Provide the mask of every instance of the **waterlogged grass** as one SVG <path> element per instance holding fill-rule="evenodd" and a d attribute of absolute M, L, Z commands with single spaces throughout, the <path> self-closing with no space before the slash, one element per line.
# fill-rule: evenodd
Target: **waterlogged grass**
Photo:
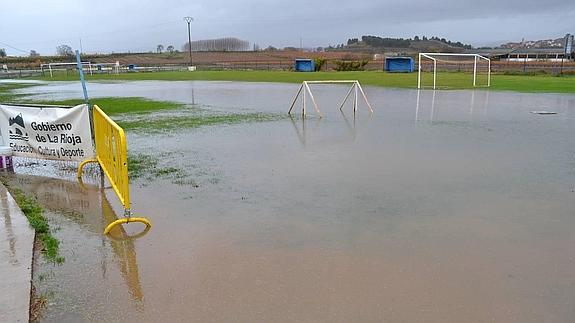
<path fill-rule="evenodd" d="M 115 120 L 123 128 L 128 131 L 135 131 L 146 134 L 171 133 L 178 130 L 194 128 L 205 126 L 228 125 L 241 123 L 274 121 L 286 118 L 285 114 L 259 113 L 234 113 L 230 114 L 168 101 L 157 101 L 136 97 L 110 97 L 92 99 L 91 103 L 96 104 Z M 147 182 L 160 178 L 171 180 L 176 185 L 199 187 L 198 182 L 187 172 L 175 167 L 162 165 L 158 157 L 130 152 L 128 158 L 129 178 L 134 179 L 143 179 Z M 9 94 L 12 89 L 22 88 L 13 84 L 4 88 L 4 93 L 0 87 L 0 93 L 21 103 L 46 104 L 54 105 L 71 106 L 84 103 L 81 99 L 50 101 L 34 101 L 27 99 L 25 95 L 15 96 Z M 57 250 L 57 240 L 53 240 L 47 235 L 43 240 L 47 250 L 52 256 L 53 250 Z M 200 177 L 210 177 L 208 183 L 219 181 L 216 174 L 194 174 Z"/>
<path fill-rule="evenodd" d="M 152 112 L 172 111 L 183 110 L 187 105 L 178 102 L 150 100 L 138 97 L 106 97 L 92 99 L 91 103 L 97 105 L 107 114 L 126 130 L 153 133 L 159 133 L 181 129 L 224 124 L 232 124 L 248 122 L 261 122 L 278 120 L 286 116 L 275 114 L 258 113 L 226 114 L 209 114 L 208 110 L 196 109 L 185 109 L 186 114 L 176 116 L 168 114 L 164 115 L 160 114 L 150 116 Z M 19 84 L 0 84 L 0 101 L 15 101 L 21 103 L 73 106 L 84 103 L 82 99 L 54 100 L 31 100 L 26 98 L 25 94 L 12 94 L 12 90 L 30 86 Z"/>
<path fill-rule="evenodd" d="M 158 116 L 155 118 L 146 118 L 131 120 L 118 121 L 118 124 L 126 130 L 150 133 L 162 133 L 175 131 L 181 129 L 187 129 L 205 126 L 224 125 L 252 122 L 266 122 L 279 120 L 286 117 L 284 115 L 265 113 L 252 113 L 230 114 L 219 114 L 207 115 L 203 113 L 181 116 Z"/>
<path fill-rule="evenodd" d="M 325 72 L 303 73 L 284 71 L 197 71 L 193 72 L 181 71 L 172 71 L 170 72 L 136 73 L 123 73 L 118 75 L 110 74 L 97 74 L 86 77 L 90 80 L 197 80 L 220 81 L 267 82 L 300 83 L 305 80 L 358 80 L 365 85 L 401 88 L 417 88 L 417 73 L 387 73 L 380 71 Z M 491 88 L 493 90 L 541 93 L 547 92 L 552 93 L 575 93 L 575 77 L 571 76 L 533 75 L 515 75 L 493 74 Z M 452 89 L 467 89 L 472 88 L 471 73 L 451 72 L 438 74 L 438 81 L 442 86 Z M 44 80 L 77 81 L 77 75 L 56 74 L 54 78 L 43 78 Z M 426 73 L 425 84 L 431 85 L 432 73 Z"/>
<path fill-rule="evenodd" d="M 51 233 L 50 227 L 46 218 L 44 217 L 42 208 L 34 197 L 26 195 L 21 189 L 11 187 L 7 181 L 1 180 L 10 191 L 15 200 L 22 211 L 27 218 L 31 227 L 35 230 L 37 239 L 42 243 L 43 248 L 42 252 L 46 258 L 48 260 L 58 264 L 63 263 L 64 259 L 59 253 L 59 241 Z"/>
<path fill-rule="evenodd" d="M 169 166 L 164 167 L 159 164 L 159 158 L 154 156 L 139 153 L 135 154 L 130 153 L 128 156 L 128 169 L 129 177 L 133 179 L 142 178 L 149 179 L 158 178 L 181 177 L 185 175 L 181 169 Z"/>
<path fill-rule="evenodd" d="M 92 104 L 97 105 L 107 114 L 111 116 L 127 113 L 138 114 L 146 113 L 164 110 L 175 109 L 183 107 L 184 104 L 168 101 L 159 101 L 136 97 L 105 97 L 103 98 L 95 98 L 89 101 Z M 33 101 L 29 103 L 72 106 L 83 104 L 83 100 L 77 99 L 71 99 L 69 100 L 47 101 Z"/>
<path fill-rule="evenodd" d="M 17 94 L 12 91 L 16 90 L 21 89 L 33 86 L 33 84 L 11 83 L 0 83 L 0 103 L 13 103 L 17 102 L 22 98 L 26 96 L 25 94 Z"/>
<path fill-rule="evenodd" d="M 138 114 L 164 110 L 182 108 L 184 104 L 168 101 L 163 101 L 151 100 L 139 97 L 105 97 L 101 98 L 95 98 L 91 100 L 91 104 L 97 105 L 107 114 L 111 116 L 126 113 Z M 35 84 L 9 83 L 0 83 L 0 103 L 41 104 L 52 105 L 73 106 L 85 103 L 82 99 L 52 100 L 34 100 L 27 98 L 27 94 L 15 93 L 12 91 L 33 86 Z"/>
<path fill-rule="evenodd" d="M 139 179 L 144 183 L 148 183 L 158 179 L 166 179 L 171 181 L 171 183 L 182 186 L 190 186 L 196 188 L 201 187 L 196 178 L 204 178 L 208 177 L 207 182 L 211 183 L 219 180 L 216 175 L 202 168 L 198 169 L 195 165 L 186 170 L 172 166 L 175 163 L 160 160 L 173 160 L 173 153 L 165 153 L 158 155 L 149 155 L 141 153 L 135 153 L 129 152 L 128 157 L 128 166 L 130 179 L 136 180 Z"/>

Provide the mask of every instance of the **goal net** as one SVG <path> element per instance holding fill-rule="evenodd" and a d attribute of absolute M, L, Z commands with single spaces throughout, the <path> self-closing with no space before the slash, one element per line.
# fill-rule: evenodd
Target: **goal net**
<path fill-rule="evenodd" d="M 489 87 L 491 82 L 491 63 L 490 59 L 478 54 L 435 53 L 420 53 L 418 61 L 418 89 L 426 88 L 441 89 L 479 87 Z"/>

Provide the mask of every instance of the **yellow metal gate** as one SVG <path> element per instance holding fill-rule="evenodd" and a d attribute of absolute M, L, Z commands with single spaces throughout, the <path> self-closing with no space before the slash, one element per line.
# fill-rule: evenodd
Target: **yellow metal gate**
<path fill-rule="evenodd" d="M 107 234 L 116 224 L 132 222 L 141 222 L 151 227 L 150 222 L 144 218 L 131 217 L 131 212 L 127 155 L 127 144 L 124 130 L 110 118 L 96 105 L 94 105 L 92 115 L 94 139 L 96 151 L 96 159 L 86 160 L 81 163 L 78 170 L 78 178 L 81 178 L 83 166 L 89 163 L 98 163 L 107 177 L 120 201 L 124 207 L 126 217 L 110 223 L 103 233 Z"/>

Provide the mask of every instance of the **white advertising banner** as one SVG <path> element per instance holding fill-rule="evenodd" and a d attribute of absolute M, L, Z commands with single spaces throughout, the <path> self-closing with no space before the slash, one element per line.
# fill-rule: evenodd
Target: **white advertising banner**
<path fill-rule="evenodd" d="M 79 105 L 72 108 L 41 107 L 31 107 L 8 105 L 0 105 L 0 132 L 4 141 L 4 145 L 12 148 L 14 156 L 56 160 L 79 161 L 95 157 L 91 134 L 88 105 Z"/>

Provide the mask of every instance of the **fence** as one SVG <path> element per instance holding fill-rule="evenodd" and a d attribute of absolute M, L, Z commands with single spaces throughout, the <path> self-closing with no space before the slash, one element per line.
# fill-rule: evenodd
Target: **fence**
<path fill-rule="evenodd" d="M 546 73 L 555 75 L 564 73 L 569 74 L 575 73 L 575 62 L 566 60 L 562 62 L 540 61 L 508 62 L 510 61 L 492 61 L 492 73 Z M 256 70 L 279 71 L 288 71 L 293 69 L 293 60 L 284 60 L 260 60 L 207 61 L 194 63 L 198 70 L 202 71 L 219 70 Z M 131 73 L 173 71 L 187 71 L 188 64 L 138 64 L 130 70 L 127 66 L 122 66 L 116 71 L 119 73 Z M 0 71 L 0 79 L 5 78 L 39 77 L 40 76 L 49 77 L 49 73 L 40 70 L 26 69 L 12 69 L 8 71 Z M 468 64 L 460 63 L 438 64 L 438 70 L 455 72 L 459 71 L 464 72 L 469 70 Z M 384 59 L 378 59 L 376 60 L 371 60 L 364 66 L 364 70 L 375 71 L 384 69 Z M 75 67 L 67 68 L 53 69 L 55 75 L 70 77 L 75 77 L 78 72 Z M 96 69 L 97 63 L 96 62 L 92 68 L 92 74 L 113 74 L 117 72 L 112 68 L 108 68 Z M 338 59 L 328 59 L 325 63 L 321 70 L 324 71 L 333 71 L 336 66 L 335 61 Z M 430 63 L 423 62 L 424 68 L 430 66 Z"/>
<path fill-rule="evenodd" d="M 509 61 L 495 61 L 491 60 L 491 69 L 492 73 L 498 73 L 503 74 L 507 73 L 530 74 L 549 74 L 556 75 L 564 73 L 567 74 L 571 74 L 575 73 L 575 62 L 565 60 L 564 62 L 538 61 L 511 62 Z M 447 72 L 472 72 L 473 68 L 473 61 L 469 62 L 451 62 L 447 63 L 443 62 L 437 65 L 438 71 Z M 422 69 L 425 71 L 429 71 L 433 69 L 433 63 L 430 61 L 422 62 Z M 483 70 L 486 69 L 486 64 L 484 63 L 477 67 Z"/>
<path fill-rule="evenodd" d="M 42 71 L 38 70 L 22 69 L 17 69 L 19 70 L 0 71 L 0 79 L 12 79 L 16 78 L 33 77 L 38 77 L 43 75 Z"/>

